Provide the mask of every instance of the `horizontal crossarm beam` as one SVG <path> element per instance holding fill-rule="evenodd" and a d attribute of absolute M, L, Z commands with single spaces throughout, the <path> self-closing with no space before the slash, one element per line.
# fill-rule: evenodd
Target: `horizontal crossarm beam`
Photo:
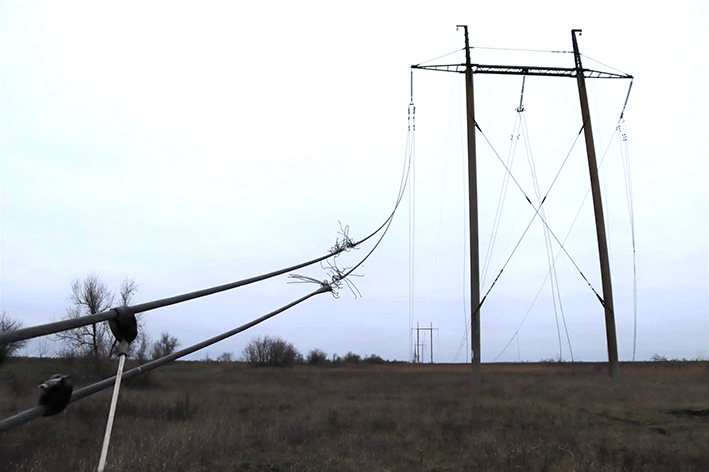
<path fill-rule="evenodd" d="M 563 77 L 575 78 L 577 73 L 575 68 L 538 67 L 532 66 L 516 66 L 494 65 L 471 64 L 473 74 L 523 75 L 528 76 L 540 76 Z M 466 64 L 445 64 L 443 65 L 411 65 L 412 69 L 418 69 L 442 71 L 447 72 L 464 73 Z M 584 78 L 633 79 L 631 75 L 612 73 L 587 69 L 583 69 Z"/>

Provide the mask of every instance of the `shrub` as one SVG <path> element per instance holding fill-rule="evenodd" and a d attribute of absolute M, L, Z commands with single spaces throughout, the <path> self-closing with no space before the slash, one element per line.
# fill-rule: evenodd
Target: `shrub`
<path fill-rule="evenodd" d="M 377 355 L 373 354 L 369 355 L 371 356 L 366 357 L 361 361 L 364 363 L 374 365 L 379 365 L 387 363 L 384 359 Z"/>
<path fill-rule="evenodd" d="M 225 352 L 221 354 L 216 358 L 217 363 L 218 362 L 233 362 L 233 354 L 230 352 Z"/>
<path fill-rule="evenodd" d="M 308 353 L 306 361 L 308 365 L 314 366 L 323 365 L 327 364 L 328 360 L 327 358 L 327 354 L 323 351 L 319 349 L 315 348 Z"/>
<path fill-rule="evenodd" d="M 278 337 L 267 336 L 261 337 L 256 337 L 252 339 L 242 352 L 242 359 L 253 366 L 262 367 L 290 367 L 297 363 L 303 363 L 303 357 L 293 344 L 286 341 Z"/>
<path fill-rule="evenodd" d="M 361 362 L 361 356 L 350 351 L 344 356 L 343 360 L 345 363 L 358 364 Z"/>

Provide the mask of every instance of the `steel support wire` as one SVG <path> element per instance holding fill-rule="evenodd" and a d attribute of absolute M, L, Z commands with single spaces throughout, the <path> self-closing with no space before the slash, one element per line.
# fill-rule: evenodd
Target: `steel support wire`
<path fill-rule="evenodd" d="M 605 307 L 605 303 L 603 299 L 590 282 L 556 235 L 547 223 L 544 217 L 539 215 L 542 222 L 549 232 L 560 246 L 561 249 L 565 254 L 598 299 L 601 305 Z M 486 141 L 505 168 L 530 205 L 534 208 L 536 214 L 539 214 L 540 208 L 536 208 L 522 187 L 506 165 L 492 145 L 492 144 L 487 137 L 482 131 L 476 122 L 476 126 Z"/>
<path fill-rule="evenodd" d="M 539 210 L 533 206 L 535 213 L 531 219 L 511 253 L 483 297 L 482 298 L 473 314 L 476 314 L 480 310 L 486 299 L 497 282 L 519 247 L 522 241 L 532 225 L 537 216 L 541 217 Z M 461 345 L 456 353 L 454 360 L 459 356 L 462 348 L 462 342 Z M 543 205 L 545 199 L 544 198 L 540 204 L 539 209 Z M 466 324 L 466 334 L 468 328 Z"/>
<path fill-rule="evenodd" d="M 263 322 L 303 302 L 316 295 L 333 291 L 329 285 L 324 285 L 313 292 L 269 313 L 247 323 L 239 327 L 186 348 L 169 355 L 134 368 L 123 373 L 122 377 L 124 381 L 150 371 L 235 335 Z M 0 432 L 4 432 L 26 423 L 43 415 L 48 407 L 39 405 L 0 421 Z M 115 385 L 116 375 L 73 392 L 70 404 Z"/>
<path fill-rule="evenodd" d="M 518 334 L 531 311 L 546 283 L 551 274 L 549 270 L 528 310 L 519 325 L 517 329 L 503 349 L 493 360 L 493 362 L 497 361 L 504 353 L 518 335 Z M 580 204 L 575 216 L 563 241 L 564 245 L 568 239 L 581 212 L 590 192 L 590 185 Z M 600 169 L 603 165 L 616 133 L 620 130 L 616 127 L 615 131 L 611 137 L 603 155 L 598 165 Z M 561 254 L 561 249 L 558 250 L 554 258 L 555 262 Z M 551 190 L 551 185 L 545 197 L 546 198 Z M 621 113 L 621 118 L 622 120 L 623 113 Z"/>
<path fill-rule="evenodd" d="M 250 278 L 185 294 L 127 307 L 131 311 L 135 314 L 160 308 L 207 296 L 265 280 L 274 277 L 317 263 L 339 254 L 361 243 L 354 242 L 338 248 L 328 254 L 307 262 L 276 271 Z M 103 312 L 74 319 L 65 320 L 12 331 L 0 334 L 0 346 L 10 343 L 78 328 L 116 318 L 117 314 L 116 308 Z"/>

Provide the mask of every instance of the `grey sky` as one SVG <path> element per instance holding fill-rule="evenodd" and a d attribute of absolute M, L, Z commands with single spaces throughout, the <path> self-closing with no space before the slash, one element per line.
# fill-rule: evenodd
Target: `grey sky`
<path fill-rule="evenodd" d="M 581 53 L 636 76 L 626 114 L 633 181 L 638 273 L 638 358 L 649 358 L 653 353 L 682 357 L 709 356 L 709 271 L 707 105 L 707 2 L 676 2 L 671 9 L 642 8 L 633 3 L 597 2 L 592 9 L 569 6 L 568 2 L 502 3 L 448 2 L 444 4 L 360 2 L 352 9 L 328 3 L 273 3 L 243 7 L 236 2 L 51 3 L 3 2 L 0 8 L 0 276 L 2 309 L 28 326 L 60 318 L 65 312 L 71 280 L 95 271 L 115 290 L 126 275 L 139 283 L 138 301 L 147 301 L 251 276 L 322 255 L 334 244 L 340 220 L 358 240 L 388 217 L 395 200 L 405 152 L 410 65 L 463 48 L 463 35 L 454 25 L 469 24 L 472 46 L 558 50 L 571 50 L 570 29 L 582 28 Z M 434 342 L 438 361 L 451 361 L 461 340 L 463 325 L 465 198 L 462 75 L 420 71 L 413 74 L 416 111 L 416 220 L 414 320 L 441 329 Z M 406 197 L 387 237 L 354 281 L 365 298 L 320 296 L 244 334 L 207 350 L 213 357 L 224 351 L 238 352 L 256 334 L 280 334 L 304 351 L 314 347 L 343 354 L 349 351 L 401 359 L 408 357 L 408 205 Z M 307 293 L 315 286 L 291 285 L 283 278 L 145 314 L 152 335 L 168 329 L 187 345 L 234 327 Z M 575 80 L 537 77 L 526 81 L 525 112 L 541 188 L 546 191 L 582 125 Z M 511 338 L 548 271 L 541 223 L 537 220 L 482 309 L 483 361 L 491 361 Z M 617 135 L 601 171 L 608 222 L 621 360 L 632 357 L 632 278 L 630 231 Z M 606 358 L 602 307 L 563 254 L 558 263 L 562 299 L 576 359 L 601 360 Z M 522 78 L 476 75 L 476 116 L 482 129 L 504 159 L 507 155 Z M 589 184 L 583 143 L 580 139 L 545 204 L 549 225 L 563 239 Z M 559 354 L 551 294 L 547 285 L 519 334 L 521 359 L 538 360 Z M 627 92 L 628 81 L 593 81 L 588 86 L 598 153 L 607 148 Z M 511 183 L 484 291 L 491 283 L 534 212 Z M 504 170 L 479 134 L 480 257 L 487 247 Z M 596 289 L 601 290 L 592 208 L 588 200 L 568 241 L 567 248 Z M 473 50 L 473 60 L 481 63 L 573 66 L 572 55 Z M 531 197 L 532 183 L 522 148 L 517 151 L 513 173 Z M 352 265 L 371 245 L 342 257 L 341 263 Z M 323 279 L 322 269 L 315 267 L 299 272 Z M 500 359 L 517 360 L 516 343 Z M 461 62 L 460 52 L 433 63 Z M 584 58 L 586 68 L 608 69 Z"/>

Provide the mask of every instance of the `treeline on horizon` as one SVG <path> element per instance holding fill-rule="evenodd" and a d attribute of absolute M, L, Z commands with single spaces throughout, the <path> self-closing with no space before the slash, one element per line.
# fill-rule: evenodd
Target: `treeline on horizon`
<path fill-rule="evenodd" d="M 379 365 L 395 363 L 405 363 L 405 361 L 386 360 L 376 354 L 365 356 L 349 351 L 342 356 L 335 353 L 330 356 L 322 349 L 314 348 L 304 355 L 291 343 L 277 336 L 264 335 L 252 338 L 238 358 L 234 358 L 233 353 L 224 352 L 214 360 L 218 362 L 228 362 L 241 361 L 255 367 L 292 367 L 298 365 L 321 366 L 332 366 L 366 364 L 371 365 Z M 207 356 L 204 360 L 209 361 L 213 360 Z"/>

